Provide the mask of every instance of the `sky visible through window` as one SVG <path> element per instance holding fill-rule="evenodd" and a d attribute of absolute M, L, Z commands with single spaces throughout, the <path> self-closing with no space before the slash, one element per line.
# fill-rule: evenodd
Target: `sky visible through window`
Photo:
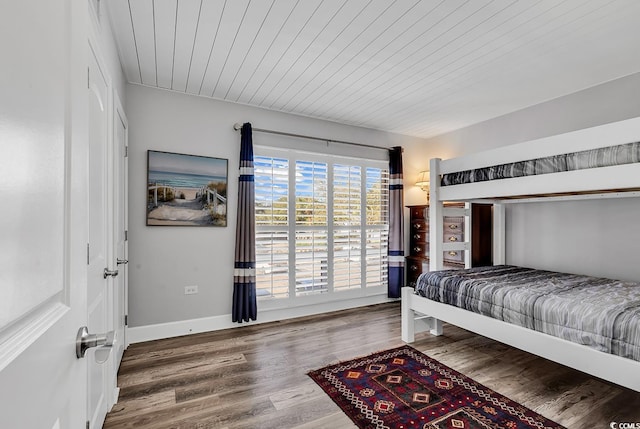
<path fill-rule="evenodd" d="M 270 186 L 272 190 L 271 195 L 261 194 L 256 194 L 256 202 L 270 203 L 288 195 L 289 184 L 287 180 L 275 182 L 272 178 L 274 168 L 284 168 L 288 169 L 288 159 L 272 158 L 256 156 L 254 160 L 255 180 L 256 186 Z M 296 177 L 296 196 L 309 197 L 314 197 L 314 185 L 318 186 L 323 179 L 326 187 L 327 173 L 328 169 L 327 164 L 307 161 L 297 162 Z M 380 183 L 383 172 L 381 169 L 368 167 L 366 170 L 366 191 L 368 192 Z M 346 185 L 346 182 L 334 182 L 335 185 Z M 360 176 L 362 171 L 353 174 Z M 324 170 L 319 166 L 324 164 Z"/>

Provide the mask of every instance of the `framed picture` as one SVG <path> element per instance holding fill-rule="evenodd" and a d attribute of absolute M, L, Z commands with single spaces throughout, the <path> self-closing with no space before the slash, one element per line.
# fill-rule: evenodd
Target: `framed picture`
<path fill-rule="evenodd" d="M 227 200 L 228 160 L 219 158 L 148 150 L 147 165 L 147 207 L 146 224 L 150 226 L 227 226 Z"/>

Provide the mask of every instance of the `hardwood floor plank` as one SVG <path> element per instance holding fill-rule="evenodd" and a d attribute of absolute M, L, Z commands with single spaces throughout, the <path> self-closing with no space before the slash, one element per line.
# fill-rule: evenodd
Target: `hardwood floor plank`
<path fill-rule="evenodd" d="M 205 343 L 179 347 L 167 348 L 149 351 L 143 354 L 136 354 L 132 356 L 127 355 L 126 359 L 123 360 L 120 367 L 119 374 L 123 375 L 129 372 L 134 372 L 141 368 L 146 368 L 164 366 L 182 360 L 186 357 L 192 357 L 215 356 L 221 353 L 217 350 L 212 350 L 209 342 Z M 223 341 L 220 347 L 226 352 L 223 354 L 233 354 L 245 349 L 244 342 L 233 338 L 233 341 Z"/>
<path fill-rule="evenodd" d="M 307 422 L 317 420 L 339 409 L 336 404 L 331 401 L 317 401 L 310 401 L 300 402 L 297 407 L 278 410 L 268 413 L 257 414 L 249 418 L 245 418 L 230 426 L 231 429 L 278 429 L 295 427 Z"/>
<path fill-rule="evenodd" d="M 284 389 L 268 396 L 276 410 L 282 410 L 296 406 L 303 402 L 317 400 L 325 394 L 319 386 L 311 380 L 308 382 L 301 385 Z"/>
<path fill-rule="evenodd" d="M 160 380 L 165 380 L 174 377 L 180 377 L 186 373 L 192 374 L 210 372 L 216 369 L 246 363 L 246 357 L 242 354 L 232 354 L 234 355 L 214 356 L 199 356 L 194 359 L 183 360 L 166 365 L 149 367 L 147 370 L 135 372 L 129 372 L 118 378 L 118 382 L 121 387 L 127 387 L 133 385 Z"/>
<path fill-rule="evenodd" d="M 330 428 L 335 429 L 343 429 L 358 428 L 342 411 L 338 411 L 338 412 L 328 415 L 316 420 L 310 421 L 294 427 L 291 429 L 326 429 Z"/>
<path fill-rule="evenodd" d="M 640 423 L 640 395 L 628 389 L 625 389 L 619 393 L 608 398 L 608 400 L 597 408 L 591 410 L 583 415 L 581 419 L 577 419 L 575 427 L 592 427 L 593 421 L 604 422 L 613 422 Z M 631 421 L 629 416 L 635 416 Z"/>
<path fill-rule="evenodd" d="M 333 429 L 354 428 L 354 424 L 307 375 L 308 371 L 405 344 L 400 339 L 400 303 L 391 303 L 295 319 L 131 345 L 125 353 L 119 374 L 120 398 L 103 425 L 105 429 L 247 429 L 256 428 Z M 436 337 L 426 333 L 417 334 L 413 347 L 500 393 L 570 428 L 607 428 L 611 421 L 626 422 L 640 421 L 640 394 L 450 325 L 445 324 L 444 335 Z"/>
<path fill-rule="evenodd" d="M 161 407 L 146 408 L 130 414 L 127 418 L 114 418 L 109 412 L 103 428 L 124 429 L 159 429 L 179 427 L 182 421 L 199 416 L 203 413 L 214 413 L 221 408 L 221 402 L 220 398 L 216 396 L 179 404 L 173 404 Z M 264 406 L 271 406 L 266 400 Z"/>
<path fill-rule="evenodd" d="M 534 411 L 538 412 L 544 415 L 556 415 L 567 427 L 577 427 L 579 421 L 592 410 L 601 408 L 608 401 L 611 396 L 617 394 L 618 388 L 614 386 L 606 384 L 596 379 L 590 379 L 585 382 L 559 394 L 557 397 L 535 408 Z"/>
<path fill-rule="evenodd" d="M 126 400 L 119 400 L 117 404 L 114 405 L 109 414 L 110 423 L 113 424 L 125 421 L 131 418 L 132 415 L 142 413 L 150 409 L 162 409 L 176 404 L 175 393 L 173 389 L 152 394 L 136 397 Z"/>

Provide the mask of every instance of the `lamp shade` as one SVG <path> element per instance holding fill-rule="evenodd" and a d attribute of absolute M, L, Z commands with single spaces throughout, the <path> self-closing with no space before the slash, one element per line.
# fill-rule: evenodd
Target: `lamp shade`
<path fill-rule="evenodd" d="M 420 188 L 424 190 L 424 189 L 429 187 L 429 180 L 430 176 L 429 171 L 423 171 L 419 173 L 418 178 L 415 184 L 415 186 L 419 186 Z"/>

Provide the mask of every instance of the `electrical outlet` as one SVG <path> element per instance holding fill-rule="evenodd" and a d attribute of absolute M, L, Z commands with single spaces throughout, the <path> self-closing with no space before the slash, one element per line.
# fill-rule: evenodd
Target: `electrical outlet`
<path fill-rule="evenodd" d="M 196 294 L 198 293 L 198 286 L 196 285 L 192 285 L 190 286 L 185 286 L 184 289 L 184 293 L 185 295 Z"/>

